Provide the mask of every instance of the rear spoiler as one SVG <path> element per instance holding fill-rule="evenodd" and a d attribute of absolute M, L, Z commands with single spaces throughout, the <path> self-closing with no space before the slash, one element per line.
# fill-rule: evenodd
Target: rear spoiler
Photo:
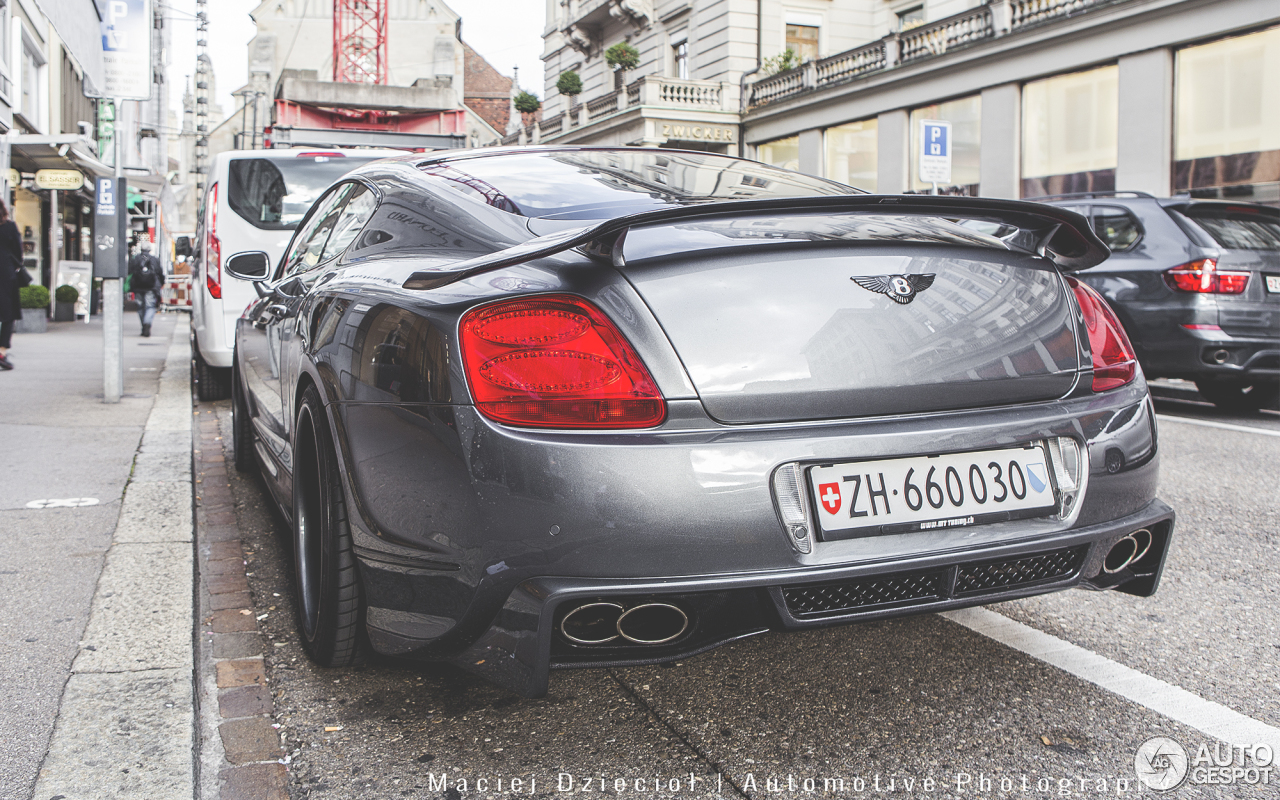
<path fill-rule="evenodd" d="M 1087 269 L 1104 261 L 1111 253 L 1081 214 L 1059 207 L 1019 201 L 961 197 L 918 195 L 845 195 L 716 202 L 688 206 L 670 207 L 623 216 L 594 225 L 571 229 L 532 239 L 515 246 L 441 268 L 414 272 L 402 286 L 407 289 L 433 289 L 483 273 L 578 248 L 589 256 L 622 266 L 622 245 L 627 229 L 687 220 L 731 216 L 751 216 L 819 210 L 835 212 L 921 216 L 989 222 L 1011 227 L 1013 231 L 999 237 L 1009 248 L 1045 257 L 1066 273 Z"/>

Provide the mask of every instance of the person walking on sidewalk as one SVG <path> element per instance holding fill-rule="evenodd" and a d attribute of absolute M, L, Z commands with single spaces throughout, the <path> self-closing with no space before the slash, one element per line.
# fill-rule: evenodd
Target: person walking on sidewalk
<path fill-rule="evenodd" d="M 15 222 L 11 219 L 6 205 L 0 200 L 0 370 L 12 370 L 13 365 L 8 356 L 15 321 L 22 315 L 19 289 L 31 280 L 22 265 L 23 258 L 21 237 Z"/>
<path fill-rule="evenodd" d="M 144 239 L 140 246 L 140 252 L 134 255 L 129 262 L 130 289 L 136 296 L 143 337 L 149 337 L 153 319 L 160 302 L 160 289 L 164 282 L 164 272 L 158 258 L 151 254 L 151 243 Z"/>

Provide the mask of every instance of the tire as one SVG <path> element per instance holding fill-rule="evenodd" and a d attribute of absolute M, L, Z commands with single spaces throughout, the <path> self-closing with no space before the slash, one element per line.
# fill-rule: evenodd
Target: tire
<path fill-rule="evenodd" d="M 230 395 L 231 385 L 231 369 L 213 367 L 206 362 L 200 352 L 197 339 L 196 345 L 193 349 L 195 365 L 193 376 L 196 386 L 197 398 L 202 401 L 215 401 L 227 399 Z"/>
<path fill-rule="evenodd" d="M 1233 380 L 1201 380 L 1196 382 L 1197 389 L 1204 398 L 1220 408 L 1231 411 L 1255 411 L 1264 406 L 1273 405 L 1276 401 L 1280 386 L 1268 382 L 1249 383 Z"/>
<path fill-rule="evenodd" d="M 252 424 L 243 392 L 243 383 L 240 377 L 238 366 L 232 366 L 232 443 L 235 469 L 243 473 L 251 473 L 256 466 L 256 454 L 254 450 L 254 441 Z M 238 360 L 233 357 L 233 365 L 238 364 Z"/>
<path fill-rule="evenodd" d="M 363 607 L 342 485 L 325 411 L 315 387 L 309 387 L 303 394 L 294 431 L 293 457 L 294 471 L 293 492 L 294 520 L 293 524 L 298 628 L 304 649 L 317 664 L 326 667 L 347 667 L 362 662 L 368 649 L 363 623 Z"/>

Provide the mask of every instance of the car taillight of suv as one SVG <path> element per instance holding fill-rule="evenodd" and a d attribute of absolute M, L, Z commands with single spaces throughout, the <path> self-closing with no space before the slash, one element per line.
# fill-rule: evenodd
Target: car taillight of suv
<path fill-rule="evenodd" d="M 1164 272 L 1164 279 L 1171 288 L 1177 291 L 1220 294 L 1243 294 L 1248 283 L 1250 273 L 1242 272 L 1218 271 L 1216 259 L 1206 258 L 1180 265 Z"/>
<path fill-rule="evenodd" d="M 1092 390 L 1097 393 L 1122 386 L 1135 379 L 1137 372 L 1137 361 L 1135 352 L 1119 320 L 1102 296 L 1086 284 L 1069 276 L 1067 280 L 1080 306 L 1089 340 L 1092 357 L 1093 371 Z"/>

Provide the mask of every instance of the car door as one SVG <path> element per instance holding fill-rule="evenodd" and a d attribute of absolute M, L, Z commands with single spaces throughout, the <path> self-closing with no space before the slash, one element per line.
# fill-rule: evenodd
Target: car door
<path fill-rule="evenodd" d="M 270 340 L 278 361 L 286 369 L 286 386 L 296 386 L 302 362 L 310 345 L 307 339 L 311 329 L 308 321 L 315 309 L 315 290 L 327 280 L 336 266 L 337 260 L 359 233 L 372 214 L 377 198 L 364 184 L 353 182 L 346 185 L 342 194 L 319 222 L 316 231 L 329 230 L 323 248 L 318 253 L 309 247 L 302 257 L 295 285 L 298 292 L 289 302 L 290 310 L 276 324 L 276 336 Z M 296 411 L 293 404 L 296 399 L 294 392 L 290 391 L 283 396 L 284 410 L 283 421 L 286 431 L 290 430 Z"/>
<path fill-rule="evenodd" d="M 286 388 L 292 386 L 291 373 L 281 358 L 281 338 L 296 319 L 298 304 L 307 292 L 303 276 L 318 264 L 339 212 L 353 184 L 345 183 L 332 189 L 319 200 L 302 223 L 268 287 L 268 293 L 248 308 L 239 324 L 242 374 L 251 419 L 258 438 L 272 462 L 267 469 L 276 478 L 278 466 L 290 471 L 291 456 L 288 438 L 290 423 L 286 415 Z"/>

